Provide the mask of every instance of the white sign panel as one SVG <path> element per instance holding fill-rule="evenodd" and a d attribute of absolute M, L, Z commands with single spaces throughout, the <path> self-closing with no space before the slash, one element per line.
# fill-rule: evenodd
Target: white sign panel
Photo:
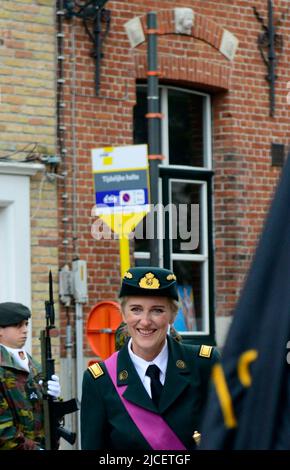
<path fill-rule="evenodd" d="M 94 181 L 95 197 L 96 205 L 94 213 L 98 215 L 112 213 L 133 213 L 149 211 L 148 166 L 147 149 L 147 145 L 131 145 L 133 146 L 115 147 L 109 147 L 92 150 L 92 166 Z"/>

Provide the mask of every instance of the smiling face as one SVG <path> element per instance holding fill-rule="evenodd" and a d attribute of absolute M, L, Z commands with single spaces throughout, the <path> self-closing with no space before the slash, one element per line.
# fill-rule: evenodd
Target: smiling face
<path fill-rule="evenodd" d="M 123 308 L 123 319 L 127 324 L 129 333 L 132 338 L 132 349 L 135 354 L 147 361 L 151 361 L 158 355 L 164 346 L 169 324 L 172 324 L 175 315 L 172 310 L 172 306 L 168 297 L 154 297 L 128 296 Z"/>
<path fill-rule="evenodd" d="M 3 344 L 5 346 L 17 349 L 19 349 L 23 347 L 26 341 L 28 332 L 28 320 L 24 320 L 16 325 L 13 325 L 4 327 L 0 327 L 0 344 Z"/>

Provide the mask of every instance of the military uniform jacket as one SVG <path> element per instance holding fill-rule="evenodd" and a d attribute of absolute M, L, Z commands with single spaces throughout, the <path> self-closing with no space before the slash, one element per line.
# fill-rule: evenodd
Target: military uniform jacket
<path fill-rule="evenodd" d="M 44 431 L 43 426 L 43 418 L 42 395 L 40 386 L 38 383 L 40 379 L 40 366 L 28 354 L 30 372 L 21 369 L 14 360 L 5 348 L 0 345 L 0 450 L 36 450 L 43 446 Z"/>
<path fill-rule="evenodd" d="M 167 336 L 169 351 L 165 382 L 163 387 L 158 410 L 146 391 L 130 358 L 127 343 L 119 352 L 117 364 L 117 385 L 128 385 L 123 397 L 135 404 L 150 411 L 160 414 L 188 450 L 195 449 L 195 443 L 192 437 L 195 431 L 200 431 L 201 420 L 207 395 L 208 384 L 212 365 L 218 358 L 216 351 L 210 348 L 208 357 L 200 355 L 202 347 L 182 344 Z M 100 363 L 99 374 L 90 373 L 90 367 L 84 374 L 81 413 L 81 431 L 82 449 L 99 450 L 103 449 L 136 450 L 151 450 L 150 446 L 126 411 L 109 376 L 104 363 Z"/>

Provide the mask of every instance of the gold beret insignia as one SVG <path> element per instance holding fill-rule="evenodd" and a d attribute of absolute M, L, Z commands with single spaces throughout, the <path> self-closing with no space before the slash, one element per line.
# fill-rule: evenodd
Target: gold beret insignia
<path fill-rule="evenodd" d="M 133 275 L 129 272 L 125 272 L 124 277 L 125 278 L 132 279 Z"/>
<path fill-rule="evenodd" d="M 176 280 L 176 276 L 173 274 L 169 274 L 166 278 L 168 281 L 173 280 L 175 281 Z"/>
<path fill-rule="evenodd" d="M 139 286 L 142 288 L 153 289 L 157 289 L 160 287 L 160 283 L 158 279 L 150 272 L 145 274 L 145 278 L 144 276 L 139 282 Z"/>

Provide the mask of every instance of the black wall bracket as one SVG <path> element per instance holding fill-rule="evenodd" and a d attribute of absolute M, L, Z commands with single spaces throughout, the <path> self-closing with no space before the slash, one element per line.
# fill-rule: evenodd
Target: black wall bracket
<path fill-rule="evenodd" d="M 256 8 L 257 7 L 253 7 L 254 14 L 262 26 L 263 32 L 258 35 L 258 47 L 262 58 L 268 70 L 268 74 L 265 76 L 269 84 L 269 115 L 274 118 L 275 112 L 275 82 L 277 77 L 276 73 L 277 61 L 277 53 L 281 53 L 283 49 L 283 39 L 281 35 L 277 34 L 277 30 L 288 13 L 288 8 L 280 17 L 278 21 L 274 21 L 273 4 L 272 0 L 267 0 L 268 16 L 267 25 L 264 20 Z"/>
<path fill-rule="evenodd" d="M 65 17 L 68 19 L 75 17 L 82 19 L 86 31 L 93 44 L 93 48 L 91 55 L 95 60 L 95 85 L 96 95 L 99 96 L 100 86 L 101 59 L 103 58 L 103 54 L 102 50 L 104 41 L 110 30 L 111 11 L 104 8 L 105 3 L 109 0 L 99 0 L 79 1 L 65 0 L 64 3 Z"/>

